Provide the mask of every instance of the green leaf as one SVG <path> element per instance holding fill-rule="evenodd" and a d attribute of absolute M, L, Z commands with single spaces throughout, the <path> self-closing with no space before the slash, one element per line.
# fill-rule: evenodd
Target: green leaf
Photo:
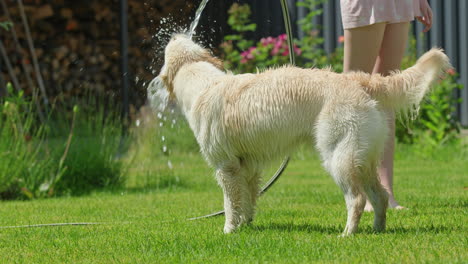
<path fill-rule="evenodd" d="M 241 40 L 242 38 L 242 36 L 240 35 L 226 35 L 224 38 L 224 40 Z"/>
<path fill-rule="evenodd" d="M 4 28 L 6 30 L 10 30 L 11 27 L 13 27 L 13 23 L 10 21 L 3 21 L 5 22 L 0 22 L 0 27 Z"/>
<path fill-rule="evenodd" d="M 257 26 L 257 25 L 252 23 L 252 24 L 247 25 L 243 27 L 244 30 L 242 31 L 255 31 Z"/>
<path fill-rule="evenodd" d="M 13 86 L 9 81 L 6 86 L 7 92 L 11 94 L 13 93 Z"/>
<path fill-rule="evenodd" d="M 24 187 L 22 188 L 21 189 L 21 193 L 27 197 L 29 199 L 33 199 L 34 197 L 33 193 L 25 187 Z"/>

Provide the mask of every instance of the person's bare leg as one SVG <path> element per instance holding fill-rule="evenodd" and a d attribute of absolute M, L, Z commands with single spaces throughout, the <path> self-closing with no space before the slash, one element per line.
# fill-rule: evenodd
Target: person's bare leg
<path fill-rule="evenodd" d="M 371 74 L 381 47 L 386 25 L 385 22 L 371 25 L 357 28 L 347 29 L 344 32 L 345 41 L 344 42 L 344 60 L 343 64 L 344 72 L 355 71 L 361 71 L 369 73 Z"/>
<path fill-rule="evenodd" d="M 392 71 L 400 69 L 402 59 L 405 53 L 408 36 L 409 22 L 388 24 L 385 29 L 382 45 L 373 70 L 373 73 L 379 73 L 383 75 L 389 75 Z M 389 194 L 389 208 L 403 209 L 395 199 L 393 189 L 393 169 L 394 157 L 395 135 L 395 114 L 389 111 L 388 116 L 389 134 L 385 146 L 383 158 L 380 168 L 378 170 L 380 181 Z M 372 211 L 372 206 L 368 201 L 365 208 L 366 211 Z"/>

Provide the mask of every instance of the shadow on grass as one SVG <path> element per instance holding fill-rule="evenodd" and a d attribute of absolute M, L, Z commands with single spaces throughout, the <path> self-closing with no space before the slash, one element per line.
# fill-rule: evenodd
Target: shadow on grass
<path fill-rule="evenodd" d="M 408 227 L 397 227 L 387 228 L 386 232 L 384 233 L 393 234 L 408 234 L 429 233 L 436 234 L 445 233 L 450 233 L 460 231 L 464 232 L 464 231 L 461 227 L 457 226 L 452 227 L 442 226 L 436 226 L 430 225 L 432 226 Z"/>
<path fill-rule="evenodd" d="M 111 187 L 101 190 L 101 192 L 105 192 L 113 194 L 117 194 L 124 193 L 131 194 L 140 193 L 142 194 L 160 192 L 169 192 L 182 189 L 186 189 L 190 187 L 189 185 L 181 181 L 174 178 L 165 178 L 160 180 L 157 182 L 147 183 L 136 186 L 119 186 Z"/>
<path fill-rule="evenodd" d="M 309 233 L 316 232 L 328 234 L 341 234 L 343 227 L 339 226 L 332 226 L 312 224 L 306 224 L 284 223 L 270 223 L 268 224 L 259 224 L 261 225 L 256 224 L 249 226 L 249 229 L 261 232 L 271 230 L 285 232 L 305 232 Z"/>
<path fill-rule="evenodd" d="M 144 193 L 158 191 L 172 191 L 178 189 L 187 189 L 188 185 L 178 182 L 172 182 L 170 183 L 166 183 L 150 185 L 143 186 L 137 187 L 123 187 L 118 189 L 114 189 L 114 191 L 119 192 L 124 191 L 128 193 Z"/>
<path fill-rule="evenodd" d="M 326 234 L 336 234 L 338 235 L 342 233 L 344 226 L 338 225 L 332 226 L 334 225 L 306 224 L 284 223 L 270 223 L 268 224 L 259 224 L 261 225 L 254 224 L 247 227 L 250 231 L 259 232 L 268 231 L 270 230 L 284 232 L 300 232 L 311 233 L 316 232 Z M 425 233 L 436 234 L 457 232 L 464 231 L 461 227 L 435 226 L 430 225 L 432 226 L 410 227 L 394 227 L 388 228 L 382 233 L 374 232 L 371 226 L 365 226 L 360 228 L 357 234 L 414 234 Z"/>

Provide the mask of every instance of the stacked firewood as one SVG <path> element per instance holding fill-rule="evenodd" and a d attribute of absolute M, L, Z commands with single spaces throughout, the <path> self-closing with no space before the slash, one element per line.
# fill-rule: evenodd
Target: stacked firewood
<path fill-rule="evenodd" d="M 66 1 L 62 0 L 23 0 L 24 8 L 40 69 L 49 101 L 58 95 L 68 97 L 83 94 L 88 89 L 104 92 L 120 93 L 120 33 L 119 0 Z M 161 36 L 155 36 L 161 28 L 161 19 L 171 16 L 177 24 L 186 27 L 200 1 L 158 0 L 128 0 L 129 51 L 131 88 L 134 95 L 132 99 L 133 104 L 141 104 L 144 99 L 144 86 L 159 70 L 162 60 L 158 58 L 162 49 Z M 27 42 L 28 35 L 21 17 L 21 10 L 18 6 L 18 0 L 1 0 L 6 4 L 9 17 L 4 9 L 0 14 L 0 21 L 12 20 L 14 27 L 7 31 L 0 28 L 0 39 L 4 46 L 21 89 L 30 94 L 34 88 L 26 80 L 25 75 L 29 74 L 32 80 L 37 80 Z M 10 81 L 12 77 L 5 64 L 5 59 L 0 56 L 0 70 L 4 80 Z M 12 37 L 13 29 L 20 43 L 16 43 Z M 21 62 L 28 66 L 26 72 Z"/>

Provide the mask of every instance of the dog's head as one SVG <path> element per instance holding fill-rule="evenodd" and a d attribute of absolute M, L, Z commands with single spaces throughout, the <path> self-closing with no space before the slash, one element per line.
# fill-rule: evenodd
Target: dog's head
<path fill-rule="evenodd" d="M 191 40 L 187 35 L 181 34 L 177 34 L 172 37 L 165 49 L 165 62 L 158 77 L 160 78 L 166 87 L 171 97 L 173 96 L 174 87 L 173 86 L 173 82 L 176 75 L 179 70 L 183 65 L 203 61 L 211 63 L 219 69 L 224 70 L 222 61 L 211 55 L 209 51 Z"/>

